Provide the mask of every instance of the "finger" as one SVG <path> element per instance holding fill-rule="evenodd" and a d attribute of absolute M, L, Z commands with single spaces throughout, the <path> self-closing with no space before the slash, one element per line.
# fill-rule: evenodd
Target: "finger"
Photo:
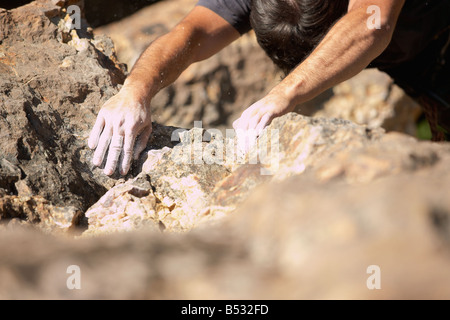
<path fill-rule="evenodd" d="M 101 166 L 102 163 L 111 140 L 112 133 L 112 129 L 110 128 L 105 128 L 102 133 L 98 142 L 98 145 L 96 149 L 93 157 L 93 161 L 92 161 L 95 166 Z"/>
<path fill-rule="evenodd" d="M 239 125 L 239 129 L 246 130 L 251 129 L 251 123 L 252 119 L 256 117 L 254 114 L 254 111 L 252 107 L 250 107 L 243 113 L 240 119 Z"/>
<path fill-rule="evenodd" d="M 258 115 L 256 115 L 249 119 L 248 123 L 247 130 L 255 130 L 260 120 L 260 116 Z"/>
<path fill-rule="evenodd" d="M 152 126 L 151 124 L 148 126 L 142 131 L 137 140 L 134 152 L 134 159 L 137 160 L 138 160 L 141 153 L 147 146 L 148 141 L 152 132 Z"/>
<path fill-rule="evenodd" d="M 256 130 L 256 135 L 259 137 L 264 129 L 269 123 L 270 119 L 270 116 L 267 112 L 261 119 L 256 127 L 255 132 Z"/>
<path fill-rule="evenodd" d="M 255 130 L 242 129 L 238 128 L 239 129 L 236 129 L 237 142 L 238 150 L 242 153 L 247 153 L 253 144 L 252 142 L 256 140 L 256 137 Z"/>
<path fill-rule="evenodd" d="M 104 173 L 107 175 L 112 175 L 114 172 L 117 166 L 120 155 L 122 151 L 124 140 L 123 136 L 119 135 L 114 135 L 111 140 L 111 143 L 109 149 L 107 161 L 105 166 Z"/>
<path fill-rule="evenodd" d="M 235 130 L 239 128 L 239 123 L 241 118 L 236 119 L 233 123 L 233 127 Z"/>
<path fill-rule="evenodd" d="M 88 144 L 89 148 L 94 149 L 97 147 L 102 131 L 105 125 L 105 121 L 103 116 L 100 113 L 97 117 L 96 121 L 92 130 L 89 137 Z"/>
<path fill-rule="evenodd" d="M 245 130 L 247 130 L 248 126 L 248 121 L 249 121 L 248 117 L 247 117 L 243 115 L 242 115 L 240 119 L 238 129 Z"/>
<path fill-rule="evenodd" d="M 248 126 L 249 118 L 245 116 L 244 117 L 244 113 L 237 121 L 236 119 L 236 124 L 234 128 L 237 130 L 247 130 Z"/>
<path fill-rule="evenodd" d="M 132 159 L 134 144 L 135 144 L 136 136 L 132 133 L 128 133 L 130 134 L 126 134 L 124 139 L 123 158 L 120 167 L 120 171 L 121 175 L 126 175 L 128 172 L 130 168 Z"/>

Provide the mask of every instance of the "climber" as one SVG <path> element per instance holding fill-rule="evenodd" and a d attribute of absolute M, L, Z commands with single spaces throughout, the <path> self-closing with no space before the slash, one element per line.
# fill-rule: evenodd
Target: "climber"
<path fill-rule="evenodd" d="M 405 91 L 419 102 L 424 110 L 433 133 L 433 140 L 444 140 L 450 129 L 450 36 L 450 1 L 444 0 L 273 0 L 200 0 L 194 9 L 177 25 L 169 32 L 152 43 L 139 58 L 119 93 L 106 102 L 99 113 L 88 142 L 90 148 L 94 149 L 93 165 L 100 166 L 109 148 L 104 173 L 110 176 L 119 165 L 119 172 L 124 175 L 128 172 L 133 158 L 136 159 L 145 148 L 152 131 L 150 106 L 152 98 L 158 91 L 172 83 L 190 64 L 210 57 L 251 29 L 255 31 L 258 42 L 272 60 L 285 72 L 286 76 L 264 97 L 246 109 L 233 125 L 235 129 L 247 130 L 251 129 L 259 132 L 275 118 L 293 110 L 295 106 L 311 99 L 333 86 L 354 76 L 367 67 L 375 67 L 388 73 Z"/>

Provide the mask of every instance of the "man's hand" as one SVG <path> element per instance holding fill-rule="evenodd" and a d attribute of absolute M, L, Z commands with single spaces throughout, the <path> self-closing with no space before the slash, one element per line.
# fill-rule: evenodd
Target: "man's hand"
<path fill-rule="evenodd" d="M 91 149 L 96 149 L 93 158 L 93 164 L 100 167 L 103 162 L 108 146 L 109 150 L 104 171 L 105 175 L 112 175 L 115 171 L 120 158 L 119 170 L 122 175 L 126 175 L 130 169 L 132 158 L 137 159 L 139 155 L 145 148 L 152 131 L 152 126 L 150 110 L 149 106 L 145 99 L 139 97 L 131 88 L 124 86 L 119 93 L 107 101 L 103 106 L 99 113 L 95 124 L 91 132 L 89 139 L 88 144 Z"/>
<path fill-rule="evenodd" d="M 99 113 L 88 142 L 90 149 L 96 149 L 93 160 L 93 165 L 100 166 L 109 147 L 106 165 L 104 170 L 107 175 L 113 174 L 118 163 L 121 175 L 125 175 L 129 170 L 133 155 L 135 160 L 145 148 L 152 130 L 151 116 L 149 107 L 151 98 L 163 88 L 173 83 L 190 64 L 210 57 L 239 37 L 239 32 L 233 28 L 231 24 L 211 10 L 201 6 L 196 6 L 183 20 L 168 33 L 155 40 L 142 54 L 134 66 L 123 87 L 118 94 L 105 103 Z M 122 159 L 119 164 L 119 159 L 122 154 Z"/>
<path fill-rule="evenodd" d="M 269 125 L 274 118 L 278 117 L 290 112 L 294 109 L 290 99 L 284 94 L 282 89 L 283 85 L 281 84 L 276 87 L 266 96 L 252 105 L 243 112 L 240 118 L 233 122 L 233 126 L 237 133 L 238 140 L 241 146 L 242 152 L 246 153 L 255 144 L 257 136 L 259 137 L 264 128 Z"/>
<path fill-rule="evenodd" d="M 349 9 L 347 14 L 337 21 L 309 56 L 285 77 L 282 82 L 273 89 L 266 97 L 249 107 L 233 125 L 236 130 L 240 129 L 242 134 L 246 140 L 252 140 L 248 137 L 257 137 L 265 127 L 275 118 L 293 110 L 295 106 L 310 100 L 326 90 L 356 75 L 369 65 L 372 61 L 384 51 L 389 44 L 399 15 L 406 0 L 350 0 Z M 367 28 L 367 8 L 374 4 L 379 5 L 381 12 L 381 30 Z M 246 150 L 253 145 L 255 141 L 245 141 Z M 252 130 L 256 131 L 256 135 L 245 134 L 244 130 L 248 131 Z"/>

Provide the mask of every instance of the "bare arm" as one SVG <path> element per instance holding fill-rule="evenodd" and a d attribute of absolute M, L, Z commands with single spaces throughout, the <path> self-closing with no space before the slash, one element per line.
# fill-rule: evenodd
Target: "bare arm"
<path fill-rule="evenodd" d="M 119 165 L 120 173 L 124 175 L 128 172 L 131 165 L 132 157 L 136 159 L 145 148 L 152 131 L 150 103 L 154 95 L 162 89 L 176 80 L 179 76 L 190 64 L 210 57 L 239 37 L 239 33 L 225 20 L 213 12 L 206 8 L 198 6 L 193 9 L 176 27 L 167 34 L 154 41 L 141 56 L 135 65 L 119 93 L 106 102 L 99 112 L 96 122 L 91 132 L 88 144 L 91 149 L 95 149 L 93 164 L 97 166 L 101 165 L 108 147 L 109 149 L 104 172 L 108 175 L 113 174 L 122 154 L 122 159 Z"/>
<path fill-rule="evenodd" d="M 161 89 L 174 82 L 185 69 L 193 63 L 206 59 L 210 57 L 238 38 L 239 34 L 231 25 L 218 15 L 206 8 L 198 6 L 194 8 L 192 12 L 172 30 L 167 34 L 159 38 L 151 45 L 147 49 L 140 57 L 133 69 L 125 84 L 131 86 L 139 88 L 151 98 Z"/>
<path fill-rule="evenodd" d="M 314 97 L 329 88 L 358 74 L 386 49 L 390 42 L 398 16 L 405 0 L 390 0 L 378 1 L 371 0 L 367 1 L 351 1 L 348 13 L 332 28 L 309 58 L 295 70 L 290 75 L 282 85 L 286 93 L 294 104 L 302 103 Z M 378 5 L 381 13 L 381 29 L 368 29 L 367 24 L 368 16 L 367 9 L 372 4 Z"/>
<path fill-rule="evenodd" d="M 390 42 L 399 14 L 406 0 L 351 0 L 349 6 L 348 13 L 337 22 L 307 59 L 295 69 L 278 85 L 271 90 L 268 95 L 248 108 L 234 124 L 235 129 L 255 129 L 260 132 L 274 118 L 291 111 L 299 104 L 308 101 L 329 88 L 358 74 L 386 49 Z M 368 29 L 367 22 L 370 16 L 367 12 L 368 7 L 375 4 L 380 8 L 381 18 L 381 29 Z"/>

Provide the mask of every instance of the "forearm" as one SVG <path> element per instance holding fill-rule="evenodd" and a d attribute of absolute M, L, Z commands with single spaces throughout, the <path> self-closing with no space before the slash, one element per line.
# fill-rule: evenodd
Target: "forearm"
<path fill-rule="evenodd" d="M 131 87 L 138 92 L 139 96 L 145 96 L 145 100 L 149 100 L 160 90 L 176 80 L 183 70 L 185 70 L 192 62 L 193 53 L 190 30 L 186 30 L 175 28 L 174 30 L 156 40 L 142 53 L 125 82 L 125 87 Z"/>
<path fill-rule="evenodd" d="M 93 164 L 100 167 L 107 151 L 109 149 L 104 172 L 110 176 L 115 170 L 118 163 L 121 174 L 126 175 L 131 165 L 132 158 L 137 159 L 146 146 L 152 131 L 152 122 L 150 108 L 150 101 L 158 91 L 175 81 L 178 77 L 191 63 L 208 58 L 239 37 L 239 33 L 225 20 L 207 8 L 197 6 L 170 32 L 154 41 L 145 51 L 138 60 L 121 90 L 104 104 L 98 114 L 96 122 L 91 132 L 88 143 L 90 148 L 95 149 Z M 123 161 L 119 164 L 120 155 Z"/>
<path fill-rule="evenodd" d="M 334 25 L 313 52 L 282 81 L 276 86 L 264 97 L 247 108 L 237 120 L 232 125 L 237 130 L 255 130 L 256 135 L 260 135 L 265 127 L 275 118 L 294 110 L 295 106 L 311 99 L 327 89 L 355 75 L 361 71 L 373 60 L 384 51 L 390 42 L 398 17 L 406 0 L 350 0 L 348 13 Z M 379 6 L 381 13 L 380 29 L 370 30 L 367 23 L 369 16 L 366 11 L 371 4 Z M 254 141 L 246 144 L 244 149 L 248 149 Z M 247 142 L 245 135 L 240 138 Z"/>
<path fill-rule="evenodd" d="M 389 44 L 394 26 L 383 22 L 383 28 L 370 30 L 367 26 L 367 6 L 362 6 L 349 12 L 335 24 L 317 47 L 308 58 L 288 75 L 273 91 L 285 95 L 290 102 L 290 107 L 293 108 L 297 105 L 313 98 L 322 92 L 354 76 L 364 69 L 378 56 L 384 51 Z M 396 16 L 399 12 L 401 7 L 389 14 Z"/>
<path fill-rule="evenodd" d="M 133 87 L 134 92 L 141 96 L 144 96 L 148 102 L 158 91 L 174 82 L 186 68 L 193 63 L 210 57 L 239 37 L 239 33 L 227 22 L 222 18 L 213 12 L 206 8 L 198 6 L 193 9 L 189 15 L 167 34 L 154 41 L 144 52 L 136 63 L 125 83 L 126 87 Z"/>

